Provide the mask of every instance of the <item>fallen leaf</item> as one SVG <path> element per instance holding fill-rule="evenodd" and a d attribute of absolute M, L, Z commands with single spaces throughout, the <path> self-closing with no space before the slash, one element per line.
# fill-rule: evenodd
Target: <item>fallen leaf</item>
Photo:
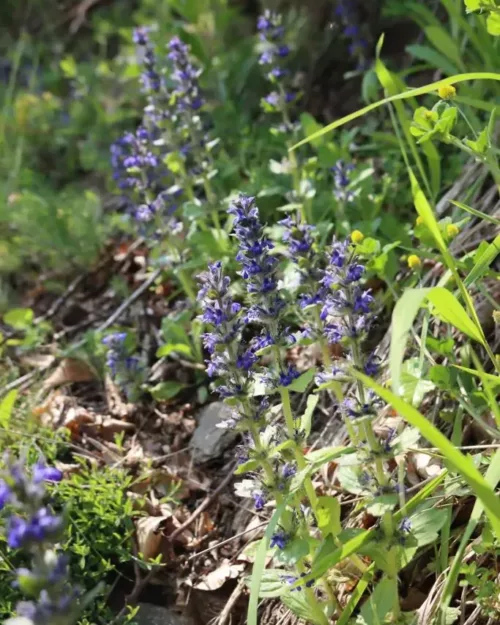
<path fill-rule="evenodd" d="M 20 358 L 21 363 L 25 366 L 31 367 L 44 370 L 49 368 L 53 364 L 55 360 L 55 356 L 51 354 L 35 353 L 31 354 L 22 355 Z"/>
<path fill-rule="evenodd" d="M 227 580 L 237 578 L 245 569 L 245 564 L 231 564 L 226 560 L 223 564 L 213 571 L 204 576 L 201 581 L 194 585 L 194 588 L 205 591 L 213 591 L 222 587 Z"/>
<path fill-rule="evenodd" d="M 73 358 L 65 358 L 49 378 L 46 379 L 43 384 L 43 389 L 48 390 L 64 384 L 79 382 L 86 382 L 95 379 L 95 375 L 87 363 Z"/>
<path fill-rule="evenodd" d="M 160 527 L 171 515 L 167 516 L 141 517 L 136 521 L 136 533 L 139 550 L 145 560 L 148 560 L 156 557 L 160 552 L 160 547 L 162 540 L 162 535 L 160 531 Z"/>

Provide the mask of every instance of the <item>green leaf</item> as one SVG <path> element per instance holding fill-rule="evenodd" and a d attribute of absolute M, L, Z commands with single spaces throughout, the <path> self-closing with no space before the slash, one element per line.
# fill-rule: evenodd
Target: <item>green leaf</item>
<path fill-rule="evenodd" d="M 384 388 L 368 377 L 352 369 L 352 375 L 358 379 L 388 403 L 408 422 L 419 429 L 421 433 L 431 444 L 439 449 L 447 461 L 468 484 L 477 498 L 482 501 L 496 536 L 500 539 L 500 501 L 489 484 L 485 480 L 472 461 L 470 457 L 464 455 L 431 423 L 417 410 L 389 390 Z"/>
<path fill-rule="evenodd" d="M 368 503 L 366 507 L 366 511 L 370 514 L 375 517 L 379 517 L 383 516 L 387 512 L 391 512 L 398 503 L 398 494 L 387 494 L 375 497 Z"/>
<path fill-rule="evenodd" d="M 446 509 L 441 509 L 429 508 L 422 511 L 418 511 L 410 517 L 411 523 L 411 534 L 416 540 L 419 546 L 424 546 L 432 543 L 437 540 L 439 531 L 442 529 L 447 519 L 447 513 Z"/>
<path fill-rule="evenodd" d="M 321 130 L 306 138 L 291 147 L 290 150 L 295 150 L 305 144 L 309 143 L 358 118 L 389 103 L 402 100 L 405 100 L 435 92 L 442 86 L 454 85 L 458 83 L 477 80 L 487 80 L 500 81 L 500 74 L 489 72 L 470 72 L 468 73 L 458 74 L 420 87 L 408 90 L 404 92 L 389 96 L 362 108 L 329 124 Z"/>
<path fill-rule="evenodd" d="M 12 414 L 13 408 L 18 395 L 19 390 L 11 390 L 2 400 L 0 404 L 0 427 L 7 428 L 9 425 Z"/>
<path fill-rule="evenodd" d="M 154 399 L 157 401 L 167 401 L 173 398 L 187 386 L 182 383 L 174 381 L 165 381 L 160 383 L 153 387 L 149 388 L 149 391 Z"/>
<path fill-rule="evenodd" d="M 286 501 L 277 507 L 267 526 L 265 534 L 260 543 L 258 548 L 252 573 L 250 588 L 250 595 L 247 616 L 247 621 L 248 625 L 258 625 L 258 611 L 259 599 L 261 588 L 261 583 L 266 564 L 266 558 L 270 540 L 286 507 Z"/>
<path fill-rule="evenodd" d="M 300 120 L 303 131 L 305 136 L 308 137 L 316 133 L 321 130 L 323 126 L 317 122 L 313 116 L 307 113 L 302 113 L 300 116 Z M 325 142 L 322 138 L 321 140 L 312 142 L 313 147 L 317 147 Z"/>
<path fill-rule="evenodd" d="M 337 622 L 337 625 L 347 625 L 348 621 L 356 608 L 373 578 L 375 568 L 374 564 L 371 564 L 361 577 L 353 591 L 351 592 L 349 600 Z"/>
<path fill-rule="evenodd" d="M 471 12 L 479 10 L 481 6 L 481 0 L 465 0 L 465 5 L 467 12 Z"/>
<path fill-rule="evenodd" d="M 437 69 L 441 70 L 446 74 L 451 75 L 455 74 L 460 70 L 443 55 L 438 52 L 432 47 L 415 44 L 406 47 L 407 52 L 412 55 L 415 59 L 424 61 L 430 64 Z"/>
<path fill-rule="evenodd" d="M 173 174 L 177 174 L 184 169 L 184 163 L 182 157 L 176 152 L 171 152 L 164 158 L 164 163 Z"/>
<path fill-rule="evenodd" d="M 466 145 L 479 154 L 483 154 L 485 153 L 489 143 L 488 133 L 488 129 L 484 128 L 481 132 L 476 140 L 470 140 L 466 139 L 465 142 Z"/>
<path fill-rule="evenodd" d="M 448 574 L 442 593 L 440 607 L 442 614 L 445 614 L 448 607 L 454 594 L 464 555 L 470 539 L 484 511 L 484 504 L 478 499 L 475 503 L 469 520 L 466 527 L 462 532 L 462 537 Z M 500 480 L 500 450 L 497 450 L 489 467 L 485 475 L 485 481 L 495 490 Z M 441 623 L 445 622 L 443 617 Z"/>
<path fill-rule="evenodd" d="M 312 420 L 312 416 L 319 400 L 319 395 L 315 394 L 312 394 L 308 397 L 305 411 L 301 419 L 301 428 L 305 433 L 307 438 L 311 432 Z"/>
<path fill-rule="evenodd" d="M 476 261 L 474 267 L 464 281 L 464 285 L 467 287 L 474 285 L 478 280 L 482 278 L 489 268 L 500 252 L 500 234 L 488 246 Z"/>
<path fill-rule="evenodd" d="M 367 545 L 374 535 L 374 530 L 360 531 L 357 535 L 347 541 L 340 547 L 335 549 L 330 553 L 326 553 L 320 552 L 320 557 L 315 559 L 311 573 L 305 576 L 301 581 L 304 582 L 320 577 L 337 564 L 354 553 L 358 552 L 363 546 Z M 446 470 L 422 488 L 420 492 L 407 502 L 404 507 L 394 514 L 394 522 L 400 522 L 405 516 L 409 516 L 411 512 L 428 499 L 445 478 L 447 474 Z M 300 585 L 298 582 L 295 586 Z"/>
<path fill-rule="evenodd" d="M 190 345 L 182 343 L 175 343 L 173 344 L 169 344 L 163 345 L 159 347 L 156 353 L 156 358 L 166 357 L 173 353 L 178 353 L 183 354 L 189 357 L 192 357 L 192 349 Z"/>
<path fill-rule="evenodd" d="M 425 144 L 424 151 L 428 161 L 429 170 L 431 178 L 431 182 L 429 182 L 418 148 L 412 134 L 410 121 L 407 116 L 403 102 L 396 101 L 394 105 L 397 117 L 419 172 L 426 185 L 429 192 L 435 197 L 439 191 L 440 185 L 441 169 L 440 156 L 437 150 L 431 143 Z M 380 50 L 383 43 L 383 36 L 382 36 L 377 47 L 377 55 L 375 69 L 378 78 L 388 95 L 392 97 L 406 91 L 406 86 L 402 80 L 395 74 L 389 71 L 380 58 Z"/>
<path fill-rule="evenodd" d="M 279 551 L 276 557 L 279 561 L 291 566 L 294 565 L 303 558 L 309 554 L 309 542 L 304 539 L 295 538 L 286 545 L 285 549 Z"/>
<path fill-rule="evenodd" d="M 317 517 L 318 525 L 322 535 L 326 537 L 329 533 L 336 537 L 342 530 L 340 519 L 341 515 L 341 507 L 339 501 L 336 497 L 331 497 L 323 496 L 318 498 Z"/>
<path fill-rule="evenodd" d="M 291 391 L 302 393 L 304 392 L 312 381 L 314 377 L 316 372 L 316 368 L 311 368 L 296 379 L 289 385 L 285 388 Z"/>
<path fill-rule="evenodd" d="M 377 585 L 363 605 L 360 613 L 356 620 L 356 625 L 380 625 L 385 622 L 386 617 L 392 609 L 394 598 L 392 581 L 385 576 Z"/>
<path fill-rule="evenodd" d="M 429 392 L 435 388 L 434 383 L 427 379 L 421 368 L 419 358 L 412 358 L 404 362 L 401 371 L 401 385 L 399 389 L 399 394 L 409 403 L 417 407 L 420 405 L 426 393 Z"/>
<path fill-rule="evenodd" d="M 262 574 L 259 593 L 259 598 L 275 598 L 281 596 L 287 592 L 287 588 L 286 584 L 283 580 L 283 578 L 286 573 L 283 569 L 267 569 Z"/>
<path fill-rule="evenodd" d="M 445 29 L 439 26 L 427 26 L 424 30 L 425 35 L 438 51 L 446 57 L 460 69 L 464 69 L 464 65 L 461 53 L 457 44 L 451 36 L 447 33 Z"/>
<path fill-rule="evenodd" d="M 500 220 L 493 217 L 492 216 L 482 212 L 463 203 L 454 200 L 450 200 L 454 205 L 479 218 L 488 222 L 496 225 L 500 225 Z"/>
<path fill-rule="evenodd" d="M 474 323 L 468 316 L 464 309 L 453 294 L 442 286 L 423 289 L 407 289 L 396 304 L 392 317 L 391 342 L 389 359 L 393 390 L 398 393 L 401 386 L 401 366 L 406 346 L 407 337 L 419 310 L 425 300 L 429 300 L 434 306 L 434 312 L 443 320 L 452 325 L 468 336 L 484 345 L 484 339 Z"/>
<path fill-rule="evenodd" d="M 496 386 L 500 385 L 500 376 L 496 375 L 490 374 L 465 367 L 457 365 L 451 365 L 455 368 L 463 371 L 470 374 L 478 377 L 484 381 L 486 381 L 490 384 Z"/>
<path fill-rule="evenodd" d="M 491 12 L 486 21 L 487 25 L 487 29 L 488 33 L 494 36 L 500 36 L 500 13 L 496 12 Z"/>
<path fill-rule="evenodd" d="M 442 365 L 435 365 L 430 368 L 429 373 L 429 379 L 438 387 L 443 390 L 450 391 L 456 386 L 457 376 L 455 371 L 450 367 Z"/>
<path fill-rule="evenodd" d="M 205 218 L 206 213 L 206 209 L 199 200 L 189 201 L 185 202 L 182 206 L 182 212 L 184 217 L 189 220 L 196 220 L 200 219 Z"/>
<path fill-rule="evenodd" d="M 328 622 L 325 617 L 321 618 L 321 616 L 317 615 L 312 611 L 310 603 L 307 600 L 306 595 L 303 591 L 301 592 L 288 593 L 282 596 L 281 601 L 298 617 L 309 623 L 316 625 L 328 625 Z"/>
<path fill-rule="evenodd" d="M 75 60 L 72 56 L 68 56 L 60 61 L 60 67 L 64 74 L 66 78 L 75 78 L 77 75 L 77 65 Z"/>
<path fill-rule="evenodd" d="M 233 473 L 236 475 L 241 475 L 250 471 L 254 471 L 260 467 L 260 461 L 253 459 L 248 461 L 237 466 Z"/>
<path fill-rule="evenodd" d="M 17 330 L 24 330 L 32 325 L 34 317 L 34 311 L 28 308 L 14 308 L 7 312 L 3 317 L 4 322 Z"/>
<path fill-rule="evenodd" d="M 345 454 L 353 453 L 356 449 L 354 448 L 334 446 L 335 447 L 325 447 L 325 448 L 309 452 L 305 456 L 306 461 L 316 467 L 322 466 L 327 463 L 328 463 Z"/>

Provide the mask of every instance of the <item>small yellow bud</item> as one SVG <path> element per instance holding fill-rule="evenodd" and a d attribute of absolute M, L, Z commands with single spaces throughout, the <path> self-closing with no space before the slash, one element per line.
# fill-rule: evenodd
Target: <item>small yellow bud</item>
<path fill-rule="evenodd" d="M 355 244 L 360 244 L 364 239 L 365 238 L 363 233 L 362 232 L 358 230 L 354 230 L 351 234 L 351 241 Z"/>
<path fill-rule="evenodd" d="M 418 216 L 416 220 L 416 225 L 419 226 L 420 226 L 424 224 L 424 220 L 422 216 Z"/>
<path fill-rule="evenodd" d="M 408 258 L 407 262 L 410 269 L 415 270 L 419 269 L 421 266 L 421 261 L 418 255 L 413 254 L 408 257 Z"/>
<path fill-rule="evenodd" d="M 445 100 L 452 99 L 456 94 L 456 89 L 454 86 L 450 85 L 446 85 L 438 88 L 438 94 L 441 99 Z"/>
<path fill-rule="evenodd" d="M 500 311 L 494 311 L 493 314 L 493 318 L 494 322 L 496 325 L 500 325 Z"/>
<path fill-rule="evenodd" d="M 448 224 L 446 228 L 446 232 L 447 234 L 450 239 L 456 237 L 459 233 L 460 231 L 458 227 L 454 224 Z"/>

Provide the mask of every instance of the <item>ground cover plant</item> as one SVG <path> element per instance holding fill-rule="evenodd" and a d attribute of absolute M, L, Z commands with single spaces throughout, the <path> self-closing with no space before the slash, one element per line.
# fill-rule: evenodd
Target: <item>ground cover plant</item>
<path fill-rule="evenodd" d="M 316 625 L 492 625 L 499 620 L 500 356 L 498 92 L 500 88 L 498 1 L 382 2 L 367 7 L 354 0 L 326 0 L 308 8 L 297 2 L 139 1 L 125 14 L 112 3 L 47 6 L 46 21 L 34 16 L 28 4 L 10 12 L 0 44 L 5 51 L 0 122 L 2 180 L 0 298 L 0 618 L 12 625 L 65 625 L 99 623 L 310 623 Z"/>

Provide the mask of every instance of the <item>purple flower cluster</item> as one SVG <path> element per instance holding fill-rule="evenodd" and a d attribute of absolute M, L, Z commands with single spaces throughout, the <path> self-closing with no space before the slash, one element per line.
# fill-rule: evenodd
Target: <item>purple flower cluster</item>
<path fill-rule="evenodd" d="M 106 360 L 106 365 L 109 370 L 112 377 L 125 393 L 130 400 L 138 395 L 144 372 L 138 357 L 130 355 L 128 347 L 126 345 L 127 334 L 123 332 L 117 332 L 106 336 L 102 340 L 102 344 L 107 347 Z"/>
<path fill-rule="evenodd" d="M 0 510 L 7 508 L 9 515 L 7 522 L 7 545 L 13 549 L 24 549 L 32 555 L 31 568 L 21 568 L 17 570 L 14 585 L 34 600 L 18 602 L 17 615 L 28 619 L 35 625 L 69 624 L 75 621 L 79 591 L 71 587 L 69 583 L 66 557 L 55 550 L 54 546 L 61 538 L 64 527 L 63 519 L 54 513 L 47 501 L 46 482 L 59 482 L 62 478 L 62 474 L 58 469 L 47 466 L 43 460 L 39 460 L 33 467 L 26 467 L 22 461 L 13 462 L 8 465 L 0 481 Z"/>
<path fill-rule="evenodd" d="M 337 0 L 337 5 L 335 9 L 335 14 L 341 22 L 343 26 L 343 35 L 349 42 L 348 47 L 349 55 L 356 61 L 357 69 L 362 70 L 366 69 L 367 65 L 366 52 L 367 54 L 368 43 L 362 34 L 359 24 L 358 11 L 359 8 L 356 0 Z"/>
<path fill-rule="evenodd" d="M 230 279 L 223 274 L 221 261 L 209 265 L 208 270 L 199 276 L 200 287 L 198 298 L 202 306 L 202 312 L 200 319 L 206 324 L 212 327 L 212 331 L 203 334 L 203 343 L 210 356 L 207 366 L 207 371 L 210 377 L 218 378 L 222 383 L 215 388 L 222 398 L 243 397 L 248 393 L 252 368 L 257 361 L 257 357 L 251 347 L 241 340 L 241 333 L 243 328 L 242 317 L 244 313 L 240 304 L 234 301 L 230 293 Z M 234 422 L 236 426 L 237 414 Z"/>
<path fill-rule="evenodd" d="M 334 194 L 337 200 L 347 203 L 351 202 L 354 198 L 354 195 L 352 191 L 348 189 L 351 182 L 349 175 L 354 169 L 354 165 L 345 163 L 340 159 L 331 169 L 334 175 Z"/>
<path fill-rule="evenodd" d="M 113 169 L 113 177 L 120 189 L 124 191 L 129 191 L 135 195 L 139 202 L 145 202 L 155 196 L 155 192 L 164 188 L 164 179 L 168 175 L 168 171 L 161 161 L 161 157 L 153 144 L 158 135 L 141 126 L 134 133 L 127 132 L 111 146 L 111 162 Z"/>
<path fill-rule="evenodd" d="M 145 27 L 138 27 L 133 34 L 133 41 L 143 52 L 143 57 L 142 61 L 144 68 L 141 76 L 141 80 L 145 93 L 151 95 L 159 93 L 162 86 L 162 81 L 159 73 L 157 60 L 154 48 L 150 41 L 149 36 L 150 29 Z"/>
<path fill-rule="evenodd" d="M 344 340 L 348 342 L 362 340 L 372 318 L 372 308 L 374 300 L 369 290 L 365 290 L 360 283 L 365 271 L 364 266 L 356 259 L 355 248 L 346 241 L 342 242 L 334 241 L 329 254 L 329 263 L 325 271 L 322 283 L 329 290 L 321 311 L 321 318 L 325 322 L 325 333 L 329 343 L 338 343 Z"/>
<path fill-rule="evenodd" d="M 179 37 L 173 37 L 168 44 L 168 59 L 171 61 L 173 70 L 171 74 L 171 77 L 175 84 L 173 91 L 173 96 L 175 99 L 175 104 L 178 110 L 186 110 L 197 111 L 201 109 L 204 103 L 198 80 L 201 73 L 200 69 L 194 66 L 189 57 L 189 46 L 181 41 Z"/>
<path fill-rule="evenodd" d="M 234 215 L 233 231 L 239 245 L 239 250 L 235 258 L 241 265 L 240 273 L 246 284 L 246 288 L 251 297 L 252 303 L 246 314 L 246 321 L 251 322 L 261 322 L 268 325 L 277 319 L 285 306 L 285 302 L 277 291 L 277 258 L 269 253 L 275 248 L 272 243 L 266 235 L 260 220 L 258 207 L 255 202 L 255 198 L 241 194 L 231 205 L 227 213 Z"/>
<path fill-rule="evenodd" d="M 264 232 L 264 228 L 260 220 L 259 211 L 254 198 L 242 194 L 232 204 L 228 212 L 234 216 L 233 230 L 239 244 L 239 250 L 235 258 L 241 265 L 240 274 L 244 280 L 251 304 L 245 314 L 244 321 L 261 327 L 261 333 L 253 339 L 253 346 L 256 352 L 271 345 L 288 347 L 297 341 L 285 324 L 286 302 L 278 289 L 278 258 L 270 253 L 275 248 Z M 269 370 L 261 379 L 272 388 L 290 385 L 299 375 L 295 368 L 280 362 L 278 371 Z"/>
<path fill-rule="evenodd" d="M 257 27 L 263 50 L 259 58 L 259 63 L 266 68 L 266 76 L 274 88 L 264 99 L 264 107 L 274 112 L 284 112 L 292 102 L 296 101 L 296 94 L 293 90 L 290 83 L 290 72 L 286 66 L 290 52 L 290 48 L 285 41 L 285 31 L 281 14 L 267 10 L 258 18 Z"/>

